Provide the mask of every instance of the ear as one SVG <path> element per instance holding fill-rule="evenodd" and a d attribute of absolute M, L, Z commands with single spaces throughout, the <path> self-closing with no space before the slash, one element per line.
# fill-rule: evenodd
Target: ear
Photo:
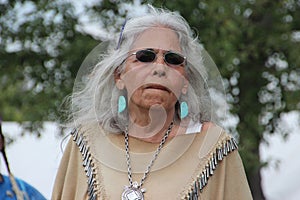
<path fill-rule="evenodd" d="M 125 87 L 124 81 L 121 79 L 121 74 L 119 70 L 119 68 L 116 68 L 114 72 L 114 78 L 116 86 L 119 90 L 123 90 Z"/>
<path fill-rule="evenodd" d="M 187 94 L 188 86 L 188 81 L 186 80 L 185 79 L 184 84 L 181 90 L 182 94 L 185 94 L 183 95 Z"/>

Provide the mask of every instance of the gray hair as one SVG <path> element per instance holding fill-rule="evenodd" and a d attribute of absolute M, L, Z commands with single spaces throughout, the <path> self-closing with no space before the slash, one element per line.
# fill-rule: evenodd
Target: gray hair
<path fill-rule="evenodd" d="M 189 107 L 189 117 L 194 120 L 203 122 L 211 120 L 210 100 L 206 83 L 206 72 L 201 54 L 202 48 L 185 19 L 176 12 L 172 12 L 162 9 L 154 9 L 150 12 L 143 16 L 128 20 L 126 24 L 120 42 L 117 36 L 115 41 L 110 41 L 105 54 L 102 54 L 100 60 L 94 67 L 83 87 L 73 92 L 71 98 L 70 119 L 75 121 L 75 126 L 93 122 L 100 123 L 105 130 L 116 132 L 122 132 L 128 123 L 128 110 L 118 114 L 117 108 L 118 104 L 118 98 L 121 94 L 126 97 L 126 92 L 116 89 L 114 77 L 115 70 L 122 71 L 123 67 L 122 63 L 126 58 L 134 42 L 139 35 L 147 29 L 154 27 L 168 28 L 174 30 L 178 35 L 183 54 L 187 56 L 188 62 L 186 66 L 187 78 L 189 82 L 188 90 L 186 95 L 182 95 L 176 104 L 176 110 L 179 114 L 180 101 L 186 101 Z M 118 49 L 115 48 L 119 42 L 120 44 Z"/>

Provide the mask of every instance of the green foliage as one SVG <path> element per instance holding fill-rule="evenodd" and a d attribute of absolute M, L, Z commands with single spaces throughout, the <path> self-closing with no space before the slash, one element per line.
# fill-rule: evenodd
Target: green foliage
<path fill-rule="evenodd" d="M 54 120 L 58 120 L 58 109 L 64 97 L 72 91 L 73 82 L 80 64 L 88 53 L 98 42 L 91 37 L 80 32 L 75 28 L 78 22 L 71 4 L 52 1 L 41 0 L 36 2 L 28 1 L 10 1 L 5 4 L 0 5 L 1 14 L 0 23 L 1 28 L 0 71 L 0 88 L 1 92 L 0 97 L 0 112 L 4 120 L 22 122 L 27 121 L 30 123 L 23 126 L 30 128 L 29 131 L 39 131 L 40 126 L 36 125 L 41 121 Z"/>

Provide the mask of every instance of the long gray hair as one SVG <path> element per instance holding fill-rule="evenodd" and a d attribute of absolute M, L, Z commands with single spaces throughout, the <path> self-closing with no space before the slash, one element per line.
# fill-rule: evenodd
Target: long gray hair
<path fill-rule="evenodd" d="M 181 96 L 176 104 L 176 112 L 180 113 L 180 101 L 186 101 L 189 107 L 189 117 L 194 120 L 202 122 L 211 120 L 211 103 L 208 92 L 206 82 L 206 71 L 201 54 L 202 48 L 185 19 L 176 12 L 172 12 L 162 9 L 152 9 L 150 12 L 143 16 L 128 20 L 122 33 L 122 37 L 118 37 L 113 41 L 109 41 L 105 53 L 98 55 L 99 61 L 88 76 L 84 86 L 76 87 L 70 99 L 70 120 L 74 120 L 72 124 L 76 126 L 94 122 L 100 123 L 102 127 L 106 130 L 114 132 L 122 132 L 128 123 L 128 115 L 127 111 L 120 113 L 117 112 L 118 98 L 121 95 L 127 96 L 125 92 L 116 89 L 114 77 L 115 70 L 122 71 L 123 67 L 122 63 L 127 56 L 134 42 L 139 35 L 146 30 L 153 27 L 160 27 L 172 29 L 177 33 L 183 53 L 187 58 L 188 62 L 186 66 L 187 77 L 189 84 L 187 94 Z M 177 119 L 179 120 L 178 114 Z"/>

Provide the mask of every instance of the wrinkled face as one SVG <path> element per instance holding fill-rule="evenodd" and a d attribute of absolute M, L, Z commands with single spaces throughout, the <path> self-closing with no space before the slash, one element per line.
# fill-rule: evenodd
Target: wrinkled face
<path fill-rule="evenodd" d="M 165 110 L 173 109 L 180 95 L 186 92 L 187 88 L 187 84 L 185 68 L 185 63 L 178 65 L 173 65 L 167 62 L 174 59 L 174 55 L 165 53 L 172 52 L 182 54 L 177 34 L 173 30 L 165 28 L 152 28 L 146 30 L 138 37 L 129 53 L 125 63 L 125 70 L 116 79 L 116 83 L 118 88 L 123 90 L 123 85 L 127 90 L 129 108 L 136 107 L 148 109 L 152 106 L 157 105 L 163 106 Z M 153 56 L 156 54 L 154 61 L 140 62 L 137 58 L 136 51 L 147 49 L 151 51 Z"/>

